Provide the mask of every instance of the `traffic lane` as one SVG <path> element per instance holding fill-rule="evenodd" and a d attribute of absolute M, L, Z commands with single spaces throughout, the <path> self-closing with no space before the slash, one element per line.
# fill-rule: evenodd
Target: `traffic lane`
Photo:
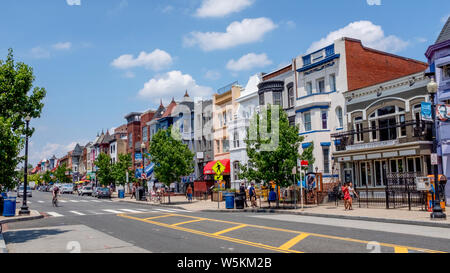
<path fill-rule="evenodd" d="M 202 236 L 154 226 L 150 226 L 146 223 L 137 221 L 133 221 L 113 215 L 100 215 L 96 216 L 53 218 L 40 219 L 21 223 L 14 223 L 8 224 L 8 230 L 12 231 L 19 229 L 55 227 L 69 225 L 85 225 L 91 228 L 105 233 L 116 238 L 155 253 L 272 253 L 272 251 L 254 247 L 211 238 L 206 239 Z M 77 238 L 70 238 L 76 241 Z"/>
<path fill-rule="evenodd" d="M 363 252 L 368 252 L 380 250 L 386 252 L 400 252 L 404 251 L 403 246 L 407 246 L 412 252 L 422 249 L 434 250 L 448 252 L 450 244 L 448 240 L 403 234 L 384 232 L 380 232 L 369 230 L 337 227 L 313 224 L 282 221 L 275 221 L 264 219 L 250 218 L 247 214 L 235 215 L 237 214 L 209 213 L 204 213 L 202 217 L 208 217 L 213 220 L 218 221 L 226 221 L 233 222 L 237 225 L 254 225 L 265 228 L 268 232 L 263 232 L 258 240 L 266 239 L 267 236 L 272 236 L 278 232 L 307 233 L 314 236 L 305 239 L 306 244 L 311 240 L 316 241 L 319 245 L 322 241 L 325 247 L 333 242 L 338 246 L 334 248 L 328 248 L 331 251 L 344 252 L 340 249 L 348 249 L 347 247 L 341 248 L 340 245 L 349 245 L 351 251 L 359 252 L 363 249 Z M 237 239 L 246 238 L 253 233 L 242 230 L 236 230 Z M 314 252 L 319 252 L 324 249 L 328 251 L 327 248 L 318 247 Z M 201 225 L 205 222 L 191 223 L 191 225 Z M 301 248 L 296 250 L 302 251 Z"/>

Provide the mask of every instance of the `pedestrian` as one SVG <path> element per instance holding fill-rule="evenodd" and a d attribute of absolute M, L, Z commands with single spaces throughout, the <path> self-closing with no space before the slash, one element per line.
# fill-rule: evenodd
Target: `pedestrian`
<path fill-rule="evenodd" d="M 131 198 L 133 198 L 133 195 L 135 199 L 136 197 L 136 185 L 137 184 L 133 183 L 132 192 Z"/>
<path fill-rule="evenodd" d="M 192 196 L 193 190 L 190 184 L 187 189 L 187 193 L 188 201 L 191 202 L 192 202 Z"/>
<path fill-rule="evenodd" d="M 271 207 L 271 202 L 276 202 L 276 194 L 273 188 L 273 187 L 270 186 L 270 190 L 268 198 L 269 208 Z"/>
<path fill-rule="evenodd" d="M 246 192 L 245 183 L 241 183 L 240 190 L 240 195 L 244 197 L 245 207 L 248 207 L 246 195 Z"/>
<path fill-rule="evenodd" d="M 250 199 L 252 207 L 252 208 L 257 207 L 256 200 L 256 194 L 254 186 L 254 185 L 252 182 L 249 192 Z"/>
<path fill-rule="evenodd" d="M 353 210 L 352 206 L 352 202 L 355 197 L 358 198 L 359 198 L 358 194 L 357 193 L 352 186 L 352 182 L 351 181 L 348 185 L 348 189 L 350 196 L 349 200 L 348 201 L 348 208 L 349 210 Z"/>
<path fill-rule="evenodd" d="M 343 187 L 342 188 L 342 192 L 344 196 L 344 204 L 345 210 L 348 210 L 349 208 L 349 203 L 351 198 L 349 190 L 348 183 L 345 183 Z"/>

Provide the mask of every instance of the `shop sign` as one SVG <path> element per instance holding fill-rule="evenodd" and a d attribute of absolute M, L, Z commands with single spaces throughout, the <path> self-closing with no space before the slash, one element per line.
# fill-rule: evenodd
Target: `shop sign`
<path fill-rule="evenodd" d="M 436 115 L 437 119 L 443 122 L 449 122 L 450 120 L 450 105 L 437 105 L 436 108 Z"/>

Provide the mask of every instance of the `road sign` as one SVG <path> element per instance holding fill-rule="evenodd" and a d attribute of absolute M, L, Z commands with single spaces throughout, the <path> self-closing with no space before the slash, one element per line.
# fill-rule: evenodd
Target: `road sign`
<path fill-rule="evenodd" d="M 431 155 L 431 165 L 438 165 L 438 155 L 434 153 L 432 154 Z"/>
<path fill-rule="evenodd" d="M 217 175 L 221 175 L 225 170 L 225 166 L 219 161 L 217 161 L 212 168 Z"/>
<path fill-rule="evenodd" d="M 215 181 L 222 181 L 223 179 L 223 175 L 215 175 L 214 178 Z"/>

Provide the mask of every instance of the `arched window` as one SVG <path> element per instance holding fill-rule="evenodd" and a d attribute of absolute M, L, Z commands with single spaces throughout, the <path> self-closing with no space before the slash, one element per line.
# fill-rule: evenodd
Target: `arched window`
<path fill-rule="evenodd" d="M 343 112 L 341 107 L 340 106 L 336 108 L 336 115 L 338 122 L 338 124 L 339 128 L 343 128 Z"/>

